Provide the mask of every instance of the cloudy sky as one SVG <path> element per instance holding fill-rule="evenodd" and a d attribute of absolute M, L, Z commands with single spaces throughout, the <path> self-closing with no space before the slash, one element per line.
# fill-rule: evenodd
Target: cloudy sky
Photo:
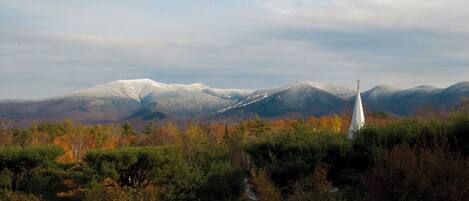
<path fill-rule="evenodd" d="M 166 83 L 188 83 L 201 82 L 213 87 L 246 88 L 251 89 L 282 85 L 297 80 L 309 80 L 349 86 L 353 87 L 355 78 L 360 77 L 365 87 L 383 84 L 401 87 L 407 87 L 425 84 L 444 87 L 469 78 L 469 1 L 465 0 L 230 0 L 119 0 L 107 1 L 91 0 L 73 1 L 51 0 L 31 1 L 0 0 L 0 99 L 21 98 L 33 98 L 53 96 L 119 79 L 147 78 Z"/>

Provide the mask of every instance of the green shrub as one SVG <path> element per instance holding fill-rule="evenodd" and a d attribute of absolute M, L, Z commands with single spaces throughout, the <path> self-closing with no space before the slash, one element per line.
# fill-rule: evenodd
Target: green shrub
<path fill-rule="evenodd" d="M 83 199 L 83 201 L 157 201 L 157 192 L 153 190 L 137 189 L 132 188 L 112 187 L 101 187 L 99 188 L 95 188 L 87 190 Z"/>
<path fill-rule="evenodd" d="M 208 157 L 214 160 L 208 160 L 207 155 L 199 155 L 195 159 L 182 161 L 164 176 L 166 179 L 159 179 L 157 183 L 164 190 L 160 199 L 169 201 L 190 200 L 214 201 L 225 200 L 223 201 L 235 200 L 239 200 L 244 188 L 244 182 L 245 175 L 242 168 L 230 161 L 225 159 L 221 159 L 217 157 Z"/>
<path fill-rule="evenodd" d="M 229 161 L 214 161 L 210 166 L 204 173 L 204 182 L 199 186 L 197 191 L 199 196 L 200 200 L 210 201 L 227 200 L 225 201 L 234 200 L 238 200 L 244 188 L 243 182 L 245 175 L 243 171 L 240 167 L 235 165 Z"/>
<path fill-rule="evenodd" d="M 364 197 L 365 200 L 379 200 L 386 201 L 403 200 L 426 201 L 438 201 L 442 200 L 449 201 L 455 201 L 466 200 L 469 193 L 469 159 L 449 151 L 446 145 L 435 144 L 430 147 L 411 148 L 404 145 L 397 146 L 386 152 L 382 158 L 378 161 L 377 165 L 368 170 L 361 177 L 362 179 L 361 184 L 365 190 Z"/>
<path fill-rule="evenodd" d="M 61 148 L 54 146 L 37 146 L 33 147 L 24 148 L 18 147 L 8 147 L 0 148 L 0 169 L 2 173 L 2 185 L 7 185 L 13 190 L 23 190 L 31 181 L 33 177 L 43 174 L 47 168 L 55 163 L 55 160 L 64 152 Z M 10 182 L 9 186 L 6 181 L 11 181 Z"/>
<path fill-rule="evenodd" d="M 117 182 L 122 187 L 130 187 L 135 188 L 148 186 L 154 179 L 163 173 L 180 158 L 178 151 L 171 147 L 135 147 L 133 148 L 126 148 L 107 150 L 96 150 L 88 152 L 84 160 L 95 172 L 97 180 L 102 180 L 106 178 L 110 178 Z"/>
<path fill-rule="evenodd" d="M 255 166 L 259 168 L 267 168 L 271 174 L 272 180 L 281 187 L 285 187 L 298 179 L 303 178 L 311 174 L 318 165 L 325 163 L 333 166 L 340 165 L 340 161 L 344 158 L 350 146 L 349 142 L 345 135 L 335 133 L 323 132 L 317 132 L 310 129 L 304 129 L 300 128 L 278 136 L 259 142 L 250 145 L 246 148 L 246 152 L 250 155 Z"/>
<path fill-rule="evenodd" d="M 0 201 L 41 201 L 42 199 L 30 194 L 19 192 L 15 192 L 7 190 L 0 190 Z"/>

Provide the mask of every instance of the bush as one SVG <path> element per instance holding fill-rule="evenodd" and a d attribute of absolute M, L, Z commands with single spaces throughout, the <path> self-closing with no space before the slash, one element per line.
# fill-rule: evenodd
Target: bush
<path fill-rule="evenodd" d="M 148 186 L 152 181 L 156 177 L 176 162 L 179 158 L 178 152 L 174 148 L 168 147 L 146 147 L 144 148 L 127 148 L 108 150 L 97 150 L 88 152 L 84 161 L 95 171 L 97 179 L 102 181 L 107 178 L 110 178 L 117 182 L 122 187 L 126 187 L 139 188 Z"/>
<path fill-rule="evenodd" d="M 252 160 L 256 167 L 265 168 L 271 173 L 272 180 L 278 185 L 283 188 L 299 179 L 307 176 L 314 172 L 315 167 L 323 163 L 328 164 L 334 167 L 333 176 L 338 175 L 338 170 L 335 169 L 336 166 L 340 166 L 347 153 L 350 145 L 345 135 L 325 132 L 316 132 L 309 130 L 297 129 L 286 134 L 280 135 L 262 142 L 258 142 L 251 145 L 246 148 L 246 152 L 250 155 Z"/>
<path fill-rule="evenodd" d="M 160 179 L 157 185 L 163 189 L 163 193 L 161 195 L 161 199 L 170 201 L 189 200 L 216 201 L 222 200 L 226 201 L 233 200 L 238 200 L 244 188 L 243 182 L 245 175 L 242 169 L 228 160 L 212 158 L 212 160 L 207 160 L 206 156 L 200 156 L 191 160 L 181 161 L 178 166 L 174 168 L 165 175 L 166 180 Z"/>
<path fill-rule="evenodd" d="M 33 195 L 19 192 L 15 192 L 7 190 L 0 190 L 0 201 L 39 201 L 43 200 Z"/>
<path fill-rule="evenodd" d="M 103 191 L 103 196 L 106 196 L 106 192 L 111 191 L 122 194 L 130 190 L 121 191 L 124 189 L 133 188 L 132 192 L 141 190 L 145 187 L 154 186 L 163 192 L 157 196 L 162 200 L 238 200 L 243 189 L 243 185 L 244 173 L 242 169 L 235 165 L 224 156 L 217 153 L 198 152 L 194 152 L 191 159 L 184 159 L 175 147 L 147 147 L 145 148 L 127 148 L 112 150 L 98 150 L 89 152 L 85 158 L 85 162 L 95 171 L 96 179 L 111 186 L 113 182 L 105 181 L 109 178 L 116 182 L 118 188 L 111 189 L 107 188 L 99 190 L 91 190 L 88 194 L 99 191 Z M 91 196 L 98 196 L 98 194 Z"/>
<path fill-rule="evenodd" d="M 205 179 L 198 189 L 198 195 L 201 200 L 211 201 L 226 200 L 238 200 L 244 187 L 243 182 L 245 175 L 242 169 L 229 161 L 214 161 L 206 171 L 204 175 Z"/>
<path fill-rule="evenodd" d="M 420 119 L 418 118 L 406 119 L 383 125 L 376 124 L 368 125 L 357 133 L 355 139 L 353 141 L 353 148 L 356 150 L 361 150 L 365 152 L 371 152 L 372 149 L 382 149 L 389 150 L 397 145 L 402 145 L 417 146 L 421 144 L 427 144 L 439 140 L 450 142 L 450 148 L 454 151 L 458 151 L 462 150 L 466 155 L 469 155 L 469 114 L 452 113 L 448 118 L 442 118 Z"/>
<path fill-rule="evenodd" d="M 362 185 L 365 190 L 365 200 L 378 200 L 387 201 L 404 200 L 427 201 L 437 201 L 442 200 L 449 201 L 466 200 L 469 193 L 469 159 L 454 153 L 450 152 L 445 145 L 433 145 L 427 148 L 411 148 L 408 146 L 400 145 L 385 153 L 383 158 L 379 160 L 378 164 L 362 175 Z"/>
<path fill-rule="evenodd" d="M 56 162 L 55 161 L 63 152 L 61 148 L 54 146 L 39 146 L 35 147 L 22 148 L 18 147 L 8 147 L 0 148 L 0 166 L 2 181 L 2 185 L 7 185 L 13 190 L 23 190 L 31 181 L 33 177 L 40 175 L 51 165 Z M 9 185 L 6 181 L 10 181 Z"/>
<path fill-rule="evenodd" d="M 157 201 L 157 192 L 153 189 L 144 189 L 124 188 L 116 186 L 118 187 L 106 187 L 94 188 L 86 191 L 83 201 Z"/>
<path fill-rule="evenodd" d="M 251 181 L 253 185 L 257 199 L 260 201 L 281 201 L 282 199 L 281 192 L 273 183 L 270 178 L 270 176 L 265 169 L 262 169 L 257 171 L 253 169 L 251 171 Z"/>

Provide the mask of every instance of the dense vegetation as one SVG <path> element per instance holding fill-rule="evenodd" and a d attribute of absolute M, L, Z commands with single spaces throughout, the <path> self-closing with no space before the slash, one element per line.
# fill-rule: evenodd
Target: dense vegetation
<path fill-rule="evenodd" d="M 256 118 L 233 124 L 201 124 L 191 123 L 184 125 L 150 123 L 138 132 L 130 124 L 116 125 L 87 125 L 75 124 L 69 121 L 38 123 L 25 128 L 6 120 L 0 121 L 0 200 L 101 201 L 173 200 L 178 201 L 191 200 L 224 201 L 253 200 L 271 201 L 282 200 L 294 201 L 323 200 L 373 200 L 452 201 L 468 199 L 469 190 L 469 114 L 465 112 L 456 112 L 435 117 L 415 117 L 399 118 L 381 114 L 368 115 L 369 123 L 350 140 L 346 137 L 348 118 L 337 116 L 317 118 L 275 120 L 269 121 Z"/>

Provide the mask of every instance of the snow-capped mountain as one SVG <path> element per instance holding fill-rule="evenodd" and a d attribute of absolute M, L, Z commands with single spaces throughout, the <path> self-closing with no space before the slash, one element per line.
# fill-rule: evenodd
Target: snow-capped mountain
<path fill-rule="evenodd" d="M 101 85 L 91 88 L 82 90 L 65 95 L 31 102 L 10 102 L 7 104 L 0 104 L 0 116 L 16 119 L 52 119 L 71 118 L 79 121 L 90 122 L 106 122 L 137 118 L 145 119 L 162 118 L 195 118 L 203 116 L 234 104 L 252 92 L 247 90 L 211 88 L 199 83 L 186 85 L 180 84 L 167 84 L 161 83 L 148 79 L 141 79 L 137 80 L 120 80 Z"/>
<path fill-rule="evenodd" d="M 289 85 L 293 87 L 300 85 L 304 85 L 316 88 L 323 91 L 330 93 L 337 96 L 341 98 L 349 98 L 355 95 L 356 92 L 355 89 L 353 89 L 346 87 L 336 85 L 321 83 L 309 81 L 300 81 Z"/>
<path fill-rule="evenodd" d="M 75 92 L 71 94 L 62 97 L 87 98 L 101 98 L 110 97 L 131 99 L 140 102 L 151 101 L 161 97 L 180 92 L 193 92 L 210 94 L 217 97 L 227 99 L 243 97 L 251 93 L 249 90 L 229 89 L 221 89 L 211 88 L 200 83 L 188 84 L 189 85 L 179 84 L 166 84 L 154 81 L 150 79 L 138 79 L 134 80 L 120 80 L 101 85 L 91 88 Z"/>
<path fill-rule="evenodd" d="M 255 115 L 269 118 L 294 117 L 330 115 L 336 113 L 350 112 L 356 90 L 345 87 L 308 81 L 300 81 L 277 87 L 253 91 L 234 89 L 222 89 L 212 88 L 199 83 L 193 84 L 166 84 L 147 79 L 140 79 L 136 80 L 118 80 L 61 96 L 39 100 L 10 100 L 0 101 L 0 118 L 5 118 L 22 121 L 39 120 L 45 119 L 54 120 L 67 118 L 77 121 L 88 123 L 96 123 L 135 120 L 168 119 L 210 119 L 217 120 L 246 118 Z M 427 86 L 420 86 L 408 89 L 400 89 L 387 86 L 378 86 L 362 93 L 362 98 L 365 109 L 369 111 L 381 111 L 399 115 L 406 115 L 411 114 L 424 107 L 432 106 L 438 108 L 451 109 L 456 107 L 462 97 L 469 97 L 469 82 L 461 82 L 444 89 Z"/>
<path fill-rule="evenodd" d="M 462 97 L 469 97 L 469 82 L 461 82 L 444 89 L 426 85 L 405 89 L 400 89 L 382 86 L 376 87 L 362 94 L 362 98 L 367 108 L 372 111 L 381 111 L 399 115 L 406 115 L 414 113 L 420 110 L 436 109 L 441 110 L 447 110 L 456 108 L 460 103 Z"/>
<path fill-rule="evenodd" d="M 355 91 L 344 87 L 317 83 L 306 81 L 300 81 L 282 87 L 265 90 L 259 90 L 239 102 L 235 105 L 223 109 L 212 115 L 218 117 L 222 116 L 232 118 L 257 115 L 263 117 L 302 116 L 315 115 L 313 116 L 330 115 L 337 113 L 350 112 L 354 99 Z M 400 89 L 388 86 L 378 86 L 362 93 L 362 98 L 365 109 L 369 111 L 381 112 L 385 112 L 397 115 L 407 115 L 429 107 L 446 110 L 456 107 L 459 103 L 461 97 L 469 97 L 469 82 L 461 82 L 444 89 L 428 86 L 422 86 L 406 89 Z"/>
<path fill-rule="evenodd" d="M 351 97 L 355 94 L 354 90 L 344 87 L 335 85 L 319 83 L 310 81 L 299 81 L 280 87 L 255 91 L 254 93 L 234 105 L 218 111 L 215 115 L 224 113 L 235 114 L 250 112 L 247 113 L 254 113 L 259 115 L 260 110 L 270 110 L 263 112 L 270 113 L 272 112 L 277 113 L 299 113 L 295 110 L 302 110 L 301 114 L 305 111 L 310 111 L 312 115 L 319 115 L 324 113 L 323 109 L 328 109 L 328 107 L 313 109 L 320 105 L 326 105 L 324 104 L 314 103 L 318 101 L 326 103 L 333 103 L 343 105 L 343 103 L 339 103 Z M 265 102 L 272 102 L 277 109 L 273 108 L 268 108 L 265 104 Z M 281 107 L 285 107 L 285 111 L 279 112 Z M 314 104 L 310 107 L 306 108 L 308 104 Z M 306 107 L 302 109 L 298 107 Z M 261 101 L 261 104 L 256 103 Z"/>

